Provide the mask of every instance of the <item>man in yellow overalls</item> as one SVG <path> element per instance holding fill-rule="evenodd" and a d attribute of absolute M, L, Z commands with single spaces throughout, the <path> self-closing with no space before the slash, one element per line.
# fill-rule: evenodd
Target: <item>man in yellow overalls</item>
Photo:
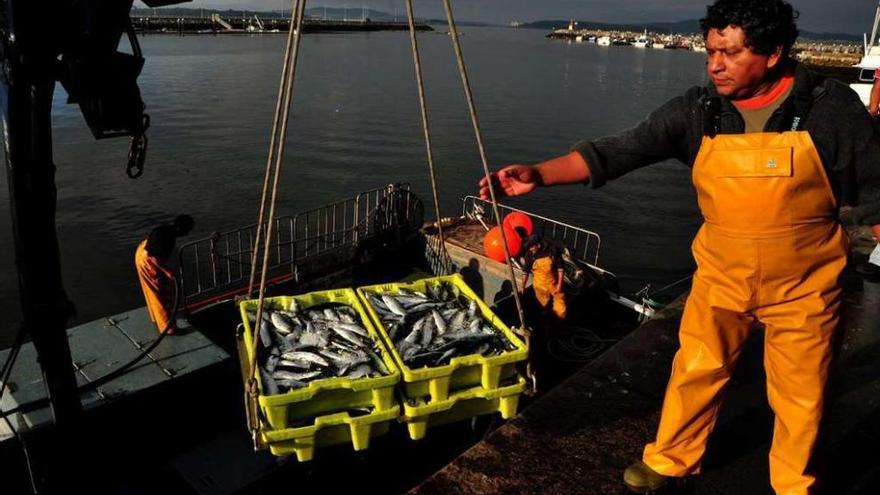
<path fill-rule="evenodd" d="M 525 241 L 522 248 L 525 250 L 522 282 L 520 286 L 525 289 L 530 273 L 533 279 L 533 288 L 536 300 L 542 310 L 551 310 L 557 321 L 565 320 L 567 312 L 565 296 L 563 289 L 564 274 L 559 253 L 553 246 L 536 235 L 531 235 Z"/>
<path fill-rule="evenodd" d="M 156 323 L 159 333 L 165 331 L 169 334 L 173 334 L 176 329 L 175 322 L 171 320 L 170 309 L 173 305 L 172 296 L 173 271 L 168 268 L 168 261 L 174 249 L 177 237 L 186 236 L 194 226 L 194 220 L 189 215 L 179 215 L 172 224 L 164 224 L 154 229 L 147 238 L 138 245 L 135 256 L 135 264 L 149 314 L 152 321 Z"/>
<path fill-rule="evenodd" d="M 633 492 L 646 493 L 661 488 L 669 479 L 698 473 L 723 393 L 751 327 L 757 322 L 765 326 L 765 363 L 768 401 L 776 416 L 769 461 L 771 484 L 778 495 L 815 493 L 817 476 L 808 469 L 821 419 L 833 335 L 839 321 L 840 275 L 847 263 L 848 239 L 838 220 L 839 205 L 844 201 L 852 205 L 853 220 L 864 225 L 880 225 L 880 136 L 856 94 L 840 82 L 820 78 L 788 57 L 798 33 L 793 8 L 782 0 L 716 0 L 701 23 L 706 42 L 710 85 L 693 88 L 663 105 L 637 126 L 620 134 L 577 144 L 571 153 L 536 165 L 511 165 L 495 173 L 494 188 L 507 196 L 527 194 L 539 186 L 588 182 L 594 188 L 637 168 L 674 158 L 690 166 L 704 223 L 691 247 L 698 266 L 680 326 L 680 348 L 675 357 L 655 441 L 646 446 L 641 460 L 625 470 L 624 481 Z M 487 197 L 489 184 L 481 180 L 481 196 Z"/>

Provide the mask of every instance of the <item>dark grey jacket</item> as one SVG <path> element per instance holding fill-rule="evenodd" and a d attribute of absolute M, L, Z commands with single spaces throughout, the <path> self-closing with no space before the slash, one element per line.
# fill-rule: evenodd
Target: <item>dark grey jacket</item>
<path fill-rule="evenodd" d="M 853 221 L 866 225 L 880 224 L 880 133 L 855 92 L 836 80 L 820 78 L 798 63 L 795 69 L 795 82 L 790 96 L 768 121 L 765 132 L 782 132 L 795 128 L 809 132 L 817 147 L 839 205 L 852 205 Z M 674 98 L 649 115 L 647 119 L 633 128 L 615 135 L 575 145 L 574 149 L 582 154 L 589 167 L 591 187 L 600 187 L 608 181 L 645 166 L 674 158 L 692 168 L 704 135 L 744 133 L 745 122 L 737 110 L 727 99 L 719 96 L 713 86 L 693 87 L 682 96 Z"/>

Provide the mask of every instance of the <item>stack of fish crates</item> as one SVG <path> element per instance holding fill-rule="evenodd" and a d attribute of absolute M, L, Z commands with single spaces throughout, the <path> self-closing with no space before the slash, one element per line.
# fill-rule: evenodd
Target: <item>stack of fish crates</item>
<path fill-rule="evenodd" d="M 370 438 L 384 434 L 389 430 L 390 424 L 399 418 L 400 408 L 395 399 L 394 391 L 401 378 L 397 365 L 353 289 L 339 289 L 292 296 L 268 298 L 264 299 L 264 308 L 287 310 L 297 307 L 299 311 L 307 311 L 310 307 L 341 303 L 352 308 L 375 345 L 377 358 L 384 364 L 385 374 L 373 377 L 367 376 L 354 378 L 346 376 L 319 378 L 282 393 L 270 393 L 270 385 L 260 372 L 257 377 L 259 392 L 258 401 L 262 415 L 262 437 L 273 455 L 280 456 L 296 455 L 299 461 L 312 460 L 316 448 L 350 442 L 355 450 L 362 450 L 369 447 Z M 257 300 L 240 302 L 247 354 L 250 360 L 255 353 L 252 322 L 257 306 Z M 258 363 L 269 352 L 261 335 L 258 339 Z"/>
<path fill-rule="evenodd" d="M 407 425 L 409 435 L 414 441 L 423 438 L 430 427 L 497 412 L 506 420 L 515 415 L 520 397 L 526 386 L 526 380 L 517 373 L 517 363 L 527 360 L 528 348 L 488 307 L 464 281 L 459 274 L 449 276 L 428 278 L 408 283 L 383 284 L 358 288 L 357 292 L 402 373 L 403 379 L 400 389 L 402 412 L 401 421 Z M 448 363 L 415 368 L 408 366 L 392 338 L 392 331 L 386 323 L 390 320 L 385 296 L 405 296 L 410 294 L 429 295 L 441 287 L 448 289 L 456 300 L 467 300 L 472 311 L 482 317 L 482 324 L 488 324 L 504 338 L 507 347 L 498 354 L 486 356 L 476 353 L 452 357 Z M 403 308 L 397 307 L 397 314 L 404 323 L 408 319 Z"/>

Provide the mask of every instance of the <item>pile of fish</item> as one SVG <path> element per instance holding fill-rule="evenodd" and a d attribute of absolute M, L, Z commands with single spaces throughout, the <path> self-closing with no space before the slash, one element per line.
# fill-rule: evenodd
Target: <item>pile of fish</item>
<path fill-rule="evenodd" d="M 362 323 L 356 310 L 348 305 L 340 303 L 325 303 L 302 310 L 293 299 L 290 307 L 286 310 L 265 303 L 259 331 L 260 344 L 258 358 L 264 393 L 272 395 L 307 386 L 309 382 L 326 378 L 341 377 L 356 378 L 374 377 L 391 374 L 381 358 L 381 351 Z M 253 328 L 256 320 L 255 309 L 247 312 Z"/>
<path fill-rule="evenodd" d="M 516 348 L 506 337 L 483 318 L 476 302 L 463 296 L 456 296 L 454 289 L 447 283 L 443 282 L 433 285 L 427 283 L 425 293 L 400 289 L 398 293 L 374 293 L 369 295 L 369 299 L 403 361 L 410 368 L 447 365 L 452 358 L 475 354 L 494 356 Z"/>

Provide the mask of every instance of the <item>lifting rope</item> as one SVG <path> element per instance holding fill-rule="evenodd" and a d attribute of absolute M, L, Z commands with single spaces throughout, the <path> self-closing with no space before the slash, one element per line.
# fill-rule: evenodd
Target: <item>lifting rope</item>
<path fill-rule="evenodd" d="M 414 66 L 418 90 L 428 167 L 431 182 L 436 222 L 438 233 L 439 249 L 437 254 L 440 258 L 440 265 L 443 276 L 449 273 L 448 255 L 446 251 L 445 241 L 442 224 L 442 219 L 438 191 L 437 176 L 434 161 L 432 144 L 422 74 L 420 57 L 418 48 L 412 4 L 412 0 L 406 0 L 406 6 Z"/>
<path fill-rule="evenodd" d="M 468 105 L 470 115 L 486 181 L 490 185 L 489 190 L 492 206 L 496 221 L 500 227 L 502 220 L 495 192 L 492 182 L 476 108 L 470 86 L 466 68 L 460 44 L 459 36 L 449 0 L 443 0 L 444 8 L 446 13 L 450 35 L 455 53 L 460 76 Z M 526 341 L 526 345 L 530 348 L 530 331 L 526 326 L 522 304 L 511 259 L 510 249 L 505 229 L 501 228 L 501 237 L 508 269 L 508 276 L 513 288 L 513 293 L 520 324 L 518 332 Z M 528 365 L 526 372 L 531 383 L 531 391 L 535 392 L 535 377 L 531 365 Z"/>
<path fill-rule="evenodd" d="M 287 127 L 292 99 L 299 49 L 301 44 L 302 30 L 306 0 L 294 0 L 296 6 L 292 9 L 288 40 L 289 49 L 285 54 L 285 67 L 282 72 L 282 83 L 283 91 L 278 92 L 284 100 L 277 105 L 282 111 L 280 118 L 276 118 L 274 127 L 280 126 L 277 136 L 273 134 L 270 143 L 274 144 L 277 140 L 277 152 L 270 151 L 270 162 L 274 158 L 274 173 L 264 246 L 270 246 L 272 238 L 274 218 L 277 195 L 286 144 Z M 254 330 L 251 357 L 248 370 L 248 382 L 245 392 L 248 411 L 255 410 L 251 406 L 256 403 L 258 396 L 256 377 L 258 372 L 256 351 L 259 340 L 259 332 Z M 270 249 L 264 249 L 256 317 L 256 325 L 260 324 L 262 318 Z M 248 414 L 249 426 L 252 433 L 255 448 L 259 443 L 260 421 L 256 414 Z M 258 242 L 254 247 L 254 257 L 259 250 Z M 254 279 L 255 262 L 252 268 L 251 279 Z M 263 223 L 262 214 L 257 228 Z M 261 211 L 265 209 L 265 200 L 261 206 Z"/>
<path fill-rule="evenodd" d="M 258 247 L 261 241 L 268 191 L 276 144 L 277 132 L 282 113 L 282 103 L 287 85 L 287 75 L 293 38 L 293 32 L 295 9 L 292 9 L 288 36 L 283 60 L 284 60 L 281 73 L 272 130 L 272 134 L 270 138 L 269 149 L 266 165 L 258 220 L 257 224 L 251 261 L 251 268 L 248 285 L 247 298 L 252 297 L 259 251 Z"/>

